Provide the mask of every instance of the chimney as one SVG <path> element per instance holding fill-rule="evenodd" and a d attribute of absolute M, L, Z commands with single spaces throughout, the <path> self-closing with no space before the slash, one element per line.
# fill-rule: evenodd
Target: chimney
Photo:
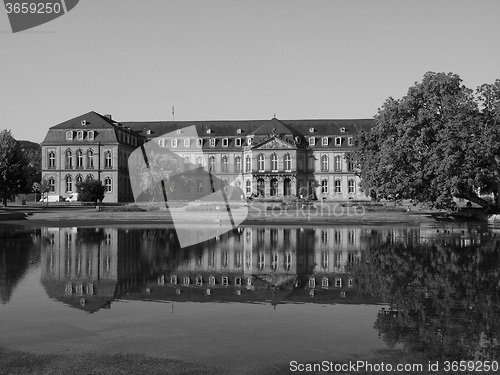
<path fill-rule="evenodd" d="M 104 114 L 104 117 L 109 118 L 107 119 L 112 120 L 112 115 L 110 114 Z"/>

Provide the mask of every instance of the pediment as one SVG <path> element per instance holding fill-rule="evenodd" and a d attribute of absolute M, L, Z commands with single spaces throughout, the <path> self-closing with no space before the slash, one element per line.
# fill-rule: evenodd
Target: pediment
<path fill-rule="evenodd" d="M 272 137 L 272 138 L 266 140 L 255 146 L 253 149 L 261 150 L 262 149 L 296 149 L 295 145 L 293 145 L 286 141 L 280 139 L 276 137 Z"/>

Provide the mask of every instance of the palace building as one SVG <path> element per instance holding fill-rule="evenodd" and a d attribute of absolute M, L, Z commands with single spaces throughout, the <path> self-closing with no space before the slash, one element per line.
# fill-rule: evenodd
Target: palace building
<path fill-rule="evenodd" d="M 363 200 L 368 198 L 359 188 L 359 179 L 356 175 L 353 166 L 346 157 L 353 147 L 353 138 L 357 131 L 370 129 L 373 125 L 373 119 L 346 120 L 324 119 L 302 120 L 281 120 L 274 118 L 269 120 L 125 122 L 117 122 L 109 115 L 101 115 L 95 112 L 89 112 L 50 128 L 42 144 L 42 175 L 49 182 L 51 194 L 67 197 L 76 190 L 76 183 L 87 178 L 100 179 L 106 187 L 105 202 L 128 202 L 134 200 L 129 176 L 128 159 L 134 150 L 148 142 L 154 142 L 159 147 L 164 147 L 174 152 L 188 163 L 204 168 L 223 182 L 228 182 L 240 188 L 247 196 L 272 197 L 309 197 L 332 200 Z M 201 196 L 211 193 L 209 184 L 204 181 L 197 181 L 193 189 Z M 194 125 L 199 136 L 195 137 L 182 130 Z"/>

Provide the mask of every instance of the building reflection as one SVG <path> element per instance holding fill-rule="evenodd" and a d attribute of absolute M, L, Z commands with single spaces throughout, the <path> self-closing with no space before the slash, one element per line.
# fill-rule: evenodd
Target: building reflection
<path fill-rule="evenodd" d="M 118 299 L 162 301 L 235 302 L 269 303 L 274 304 L 299 302 L 316 303 L 352 303 L 375 304 L 387 302 L 387 296 L 365 282 L 367 277 L 359 272 L 371 249 L 380 245 L 432 243 L 444 246 L 464 246 L 468 243 L 480 244 L 484 237 L 469 229 L 457 227 L 436 229 L 356 227 L 352 226 L 308 228 L 294 227 L 258 227 L 248 226 L 239 228 L 213 239 L 180 250 L 174 229 L 71 228 L 43 228 L 41 253 L 42 282 L 49 296 L 70 306 L 91 312 L 110 307 L 113 300 Z"/>

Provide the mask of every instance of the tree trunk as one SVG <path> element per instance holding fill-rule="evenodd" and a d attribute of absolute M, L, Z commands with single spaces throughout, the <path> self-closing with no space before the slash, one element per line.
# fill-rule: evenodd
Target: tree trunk
<path fill-rule="evenodd" d="M 471 192 L 465 192 L 462 194 L 456 196 L 459 198 L 463 198 L 468 200 L 479 205 L 489 211 L 496 211 L 496 205 L 489 202 L 481 198 L 477 195 Z"/>

